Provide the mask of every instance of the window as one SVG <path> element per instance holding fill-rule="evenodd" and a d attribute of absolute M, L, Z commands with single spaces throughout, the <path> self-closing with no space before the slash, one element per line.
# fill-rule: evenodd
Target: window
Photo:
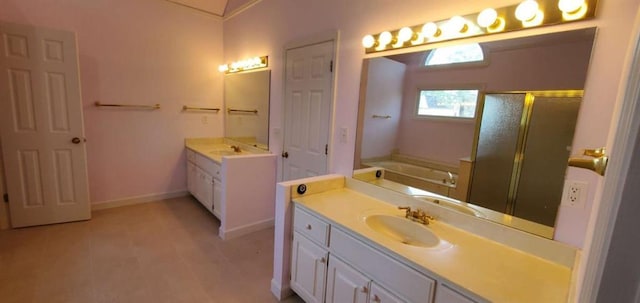
<path fill-rule="evenodd" d="M 431 51 L 427 57 L 424 63 L 425 66 L 445 65 L 446 64 L 458 63 L 473 62 L 484 61 L 484 54 L 481 47 L 478 43 L 474 43 L 470 44 L 458 45 L 448 47 L 438 48 Z"/>
<path fill-rule="evenodd" d="M 455 117 L 454 118 L 475 118 L 476 107 L 478 96 L 478 90 L 465 89 L 463 90 L 421 90 L 419 96 L 417 111 L 417 116 Z"/>

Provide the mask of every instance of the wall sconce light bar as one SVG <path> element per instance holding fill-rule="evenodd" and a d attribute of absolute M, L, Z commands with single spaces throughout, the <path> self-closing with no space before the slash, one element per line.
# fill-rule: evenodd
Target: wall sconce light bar
<path fill-rule="evenodd" d="M 458 16 L 438 21 L 432 21 L 391 31 L 385 31 L 376 35 L 366 35 L 362 42 L 366 53 L 372 53 L 421 45 L 470 37 L 513 31 L 591 19 L 595 17 L 596 8 L 598 0 L 525 0 L 518 4 L 499 8 L 488 8 L 481 12 Z"/>
<path fill-rule="evenodd" d="M 260 57 L 256 57 L 248 59 L 238 61 L 227 64 L 220 65 L 217 69 L 221 72 L 227 73 L 233 73 L 255 69 L 264 68 L 268 67 L 268 56 L 264 56 Z"/>

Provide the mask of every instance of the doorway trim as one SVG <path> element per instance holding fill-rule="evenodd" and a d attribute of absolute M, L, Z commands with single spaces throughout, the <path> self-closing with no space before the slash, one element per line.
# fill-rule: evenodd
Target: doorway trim
<path fill-rule="evenodd" d="M 333 65 L 331 95 L 329 118 L 328 151 L 326 167 L 327 167 L 327 173 L 330 173 L 333 161 L 333 144 L 335 124 L 335 117 L 334 113 L 336 106 L 336 94 L 338 62 L 337 56 L 339 48 L 339 30 L 327 30 L 292 40 L 284 45 L 282 49 L 282 73 L 281 77 L 282 81 L 281 92 L 282 99 L 281 110 L 281 124 L 279 138 L 281 141 L 279 147 L 278 155 L 284 151 L 285 146 L 286 108 L 285 104 L 287 79 L 286 69 L 287 51 L 292 49 L 304 47 L 322 43 L 332 41 L 334 46 L 333 53 Z M 284 177 L 283 164 L 283 160 L 281 156 L 277 156 L 277 178 L 278 182 L 282 182 Z"/>
<path fill-rule="evenodd" d="M 640 152 L 634 152 L 635 141 L 640 129 L 640 86 L 640 11 L 636 16 L 630 43 L 623 73 L 625 77 L 619 87 L 615 113 L 612 123 L 615 127 L 610 128 L 607 147 L 611 150 L 610 158 L 616 160 L 610 161 L 604 179 L 600 196 L 591 213 L 587 232 L 584 255 L 580 262 L 577 287 L 576 302 L 596 302 L 607 257 L 618 215 L 618 211 L 622 202 L 622 196 L 625 186 L 633 186 L 626 180 L 632 158 L 640 156 Z M 611 201 L 611 203 L 603 203 L 603 201 Z"/>

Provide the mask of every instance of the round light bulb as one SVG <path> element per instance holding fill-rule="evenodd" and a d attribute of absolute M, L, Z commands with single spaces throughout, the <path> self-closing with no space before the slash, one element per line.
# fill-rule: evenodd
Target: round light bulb
<path fill-rule="evenodd" d="M 466 31 L 468 29 L 467 22 L 463 17 L 459 16 L 454 16 L 447 22 L 448 26 L 452 33 L 453 32 L 458 33 L 462 33 Z"/>
<path fill-rule="evenodd" d="M 581 7 L 585 4 L 585 0 L 560 0 L 558 3 L 558 7 L 562 12 L 567 13 L 573 13 L 579 11 Z"/>
<path fill-rule="evenodd" d="M 429 23 L 424 24 L 422 28 L 422 33 L 424 37 L 428 38 L 437 37 L 439 34 L 439 30 L 437 25 L 433 22 L 429 22 Z"/>
<path fill-rule="evenodd" d="M 362 40 L 362 44 L 364 48 L 370 48 L 374 46 L 375 44 L 375 38 L 371 35 L 365 35 Z"/>
<path fill-rule="evenodd" d="M 229 68 L 227 64 L 222 64 L 224 65 L 219 65 L 218 70 L 221 72 L 226 72 Z"/>
<path fill-rule="evenodd" d="M 398 43 L 403 43 L 410 40 L 413 36 L 414 35 L 412 30 L 408 27 L 404 27 L 400 29 L 398 33 Z"/>
<path fill-rule="evenodd" d="M 516 9 L 515 14 L 516 18 L 521 21 L 529 21 L 535 18 L 538 12 L 539 5 L 538 4 L 535 0 L 526 0 L 519 4 Z"/>
<path fill-rule="evenodd" d="M 381 33 L 378 38 L 379 45 L 382 47 L 384 47 L 389 44 L 392 40 L 392 35 L 390 32 L 386 31 L 385 31 Z"/>
<path fill-rule="evenodd" d="M 493 25 L 496 22 L 498 15 L 496 10 L 492 8 L 487 8 L 480 12 L 480 13 L 477 18 L 477 23 L 482 27 L 489 27 Z"/>

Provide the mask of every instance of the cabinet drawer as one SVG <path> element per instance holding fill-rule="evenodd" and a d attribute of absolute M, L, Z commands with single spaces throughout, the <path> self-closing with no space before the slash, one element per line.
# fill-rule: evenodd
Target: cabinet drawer
<path fill-rule="evenodd" d="M 189 149 L 186 149 L 187 157 L 187 161 L 189 161 L 195 163 L 196 161 L 196 153 L 193 151 Z"/>
<path fill-rule="evenodd" d="M 330 244 L 331 252 L 341 257 L 351 265 L 368 275 L 372 280 L 376 281 L 390 289 L 409 302 L 416 303 L 428 303 L 432 301 L 436 281 L 428 277 L 380 252 L 338 229 L 333 228 L 331 234 L 331 240 Z"/>
<path fill-rule="evenodd" d="M 213 177 L 217 179 L 220 179 L 221 168 L 219 164 L 218 164 L 214 161 L 206 157 L 199 154 L 196 154 L 196 164 Z"/>
<path fill-rule="evenodd" d="M 325 246 L 329 245 L 328 244 L 329 230 L 329 224 L 303 211 L 296 207 L 294 214 L 294 230 Z"/>

